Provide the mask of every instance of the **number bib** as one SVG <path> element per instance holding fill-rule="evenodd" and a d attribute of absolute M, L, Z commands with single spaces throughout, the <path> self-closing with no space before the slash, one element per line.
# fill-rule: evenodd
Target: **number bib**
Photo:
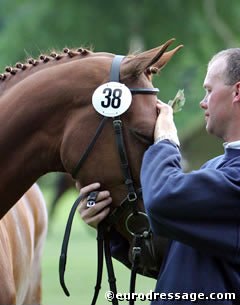
<path fill-rule="evenodd" d="M 119 116 L 120 115 L 127 111 L 131 104 L 132 99 L 132 95 L 130 90 L 124 84 L 116 82 L 108 82 L 98 87 L 94 92 L 92 98 L 92 102 L 93 106 L 97 112 L 104 116 L 111 117 Z"/>

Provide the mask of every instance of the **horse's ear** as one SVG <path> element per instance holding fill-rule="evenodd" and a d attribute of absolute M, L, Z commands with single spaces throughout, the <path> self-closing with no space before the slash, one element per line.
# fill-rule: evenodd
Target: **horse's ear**
<path fill-rule="evenodd" d="M 122 77 L 120 78 L 127 78 L 133 76 L 137 76 L 144 72 L 150 67 L 156 67 L 157 69 L 161 69 L 171 58 L 182 46 L 182 45 L 179 46 L 172 50 L 173 51 L 166 52 L 167 49 L 172 43 L 175 39 L 171 39 L 162 45 L 158 47 L 141 53 L 131 57 L 128 57 L 127 59 L 123 64 L 121 68 L 121 73 Z"/>
<path fill-rule="evenodd" d="M 159 70 L 163 68 L 170 60 L 175 53 L 183 47 L 183 45 L 180 45 L 178 46 L 172 50 L 164 53 L 157 62 L 156 62 L 151 66 L 158 69 Z"/>

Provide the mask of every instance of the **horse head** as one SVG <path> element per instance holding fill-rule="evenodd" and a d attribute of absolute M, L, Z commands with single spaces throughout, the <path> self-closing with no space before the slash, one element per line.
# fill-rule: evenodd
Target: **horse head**
<path fill-rule="evenodd" d="M 141 163 L 144 151 L 153 143 L 153 137 L 154 127 L 157 115 L 156 108 L 157 99 L 156 94 L 153 94 L 152 75 L 162 69 L 172 57 L 182 46 L 179 46 L 172 50 L 167 52 L 166 50 L 173 40 L 169 41 L 157 48 L 142 53 L 137 55 L 126 56 L 122 61 L 120 65 L 120 76 L 119 81 L 132 90 L 139 88 L 149 90 L 148 94 L 138 91 L 133 94 L 131 104 L 128 110 L 121 115 L 123 134 L 125 145 L 132 177 L 137 187 L 140 187 L 139 177 Z M 75 107 L 68 119 L 61 145 L 61 157 L 64 167 L 68 172 L 73 173 L 79 161 L 83 156 L 96 132 L 103 116 L 96 112 L 91 101 L 94 90 L 101 85 L 110 81 L 110 73 L 111 67 L 114 57 L 111 53 L 97 56 L 97 52 L 95 57 L 90 57 L 78 63 L 82 66 L 71 73 L 75 73 L 74 81 L 79 83 L 81 90 L 81 95 L 75 94 L 74 99 Z M 98 180 L 104 188 L 110 189 L 113 198 L 113 207 L 119 205 L 119 201 L 126 193 L 126 187 L 123 175 L 114 132 L 113 121 L 108 119 L 94 146 L 86 159 L 82 162 L 81 167 L 76 174 L 76 178 L 82 186 Z"/>

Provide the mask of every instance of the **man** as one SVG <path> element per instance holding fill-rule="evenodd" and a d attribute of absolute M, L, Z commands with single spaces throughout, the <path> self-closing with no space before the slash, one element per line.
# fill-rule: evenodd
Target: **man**
<path fill-rule="evenodd" d="M 162 265 L 156 287 L 156 292 L 165 293 L 167 298 L 153 301 L 152 304 L 191 304 L 194 300 L 190 298 L 190 294 L 196 294 L 195 304 L 240 304 L 240 48 L 232 48 L 217 53 L 209 63 L 203 86 L 206 91 L 206 95 L 200 104 L 205 113 L 206 129 L 209 133 L 224 139 L 224 154 L 213 159 L 204 164 L 199 170 L 188 173 L 183 173 L 180 163 L 181 157 L 178 138 L 171 107 L 161 102 L 158 103 L 159 114 L 155 128 L 155 142 L 146 152 L 143 159 L 141 173 L 141 181 L 145 208 L 149 218 L 153 233 L 169 238 L 169 246 Z M 108 214 L 111 200 L 110 194 L 106 191 L 99 193 L 98 199 L 99 203 L 93 208 L 87 210 L 83 201 L 80 211 L 82 218 L 89 224 L 96 227 L 99 222 Z M 83 192 L 92 191 L 100 185 L 94 184 L 83 188 Z M 188 299 L 184 293 L 188 293 Z"/>

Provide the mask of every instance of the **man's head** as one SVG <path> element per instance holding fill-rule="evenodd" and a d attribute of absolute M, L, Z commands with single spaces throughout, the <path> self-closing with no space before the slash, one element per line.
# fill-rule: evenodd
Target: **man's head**
<path fill-rule="evenodd" d="M 206 94 L 204 98 L 200 103 L 201 108 L 205 110 L 206 126 L 207 131 L 227 141 L 240 140 L 240 48 L 232 48 L 219 52 L 210 60 L 203 86 L 206 90 Z"/>
<path fill-rule="evenodd" d="M 232 48 L 221 51 L 212 57 L 208 64 L 208 69 L 216 60 L 221 59 L 223 59 L 226 63 L 225 70 L 224 74 L 223 74 L 226 86 L 227 85 L 233 85 L 237 82 L 240 81 L 240 48 Z"/>

